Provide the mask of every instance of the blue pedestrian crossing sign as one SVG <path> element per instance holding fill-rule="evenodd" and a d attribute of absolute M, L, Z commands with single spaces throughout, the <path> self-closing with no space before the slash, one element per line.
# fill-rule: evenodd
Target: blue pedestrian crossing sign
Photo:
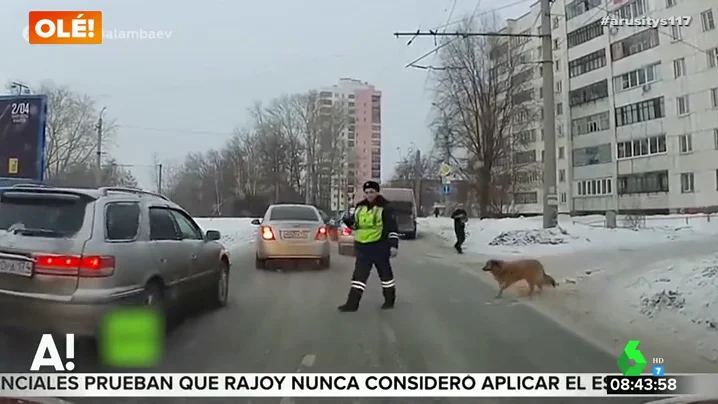
<path fill-rule="evenodd" d="M 449 184 L 444 184 L 443 187 L 443 191 L 442 189 L 443 194 L 450 194 L 451 192 L 451 185 Z"/>
<path fill-rule="evenodd" d="M 653 376 L 664 376 L 664 367 L 662 366 L 653 366 L 653 373 L 652 371 Z"/>

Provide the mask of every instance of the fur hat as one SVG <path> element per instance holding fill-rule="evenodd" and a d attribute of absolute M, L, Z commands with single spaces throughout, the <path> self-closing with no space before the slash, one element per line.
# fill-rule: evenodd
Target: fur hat
<path fill-rule="evenodd" d="M 361 188 L 365 191 L 368 189 L 372 189 L 379 193 L 380 189 L 380 184 L 374 181 L 367 181 L 363 184 L 363 188 Z"/>

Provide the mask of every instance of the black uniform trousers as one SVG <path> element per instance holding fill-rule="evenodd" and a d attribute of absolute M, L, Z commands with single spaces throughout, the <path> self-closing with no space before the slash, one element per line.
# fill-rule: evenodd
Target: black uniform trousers
<path fill-rule="evenodd" d="M 388 242 L 383 241 L 375 243 L 365 244 L 356 243 L 355 246 L 356 255 L 355 266 L 351 282 L 351 286 L 346 304 L 347 308 L 356 309 L 358 306 L 366 286 L 367 281 L 371 273 L 372 267 L 376 267 L 381 282 L 382 290 L 385 302 L 382 308 L 390 308 L 394 306 L 396 295 L 396 289 L 394 276 L 390 261 L 390 246 Z"/>

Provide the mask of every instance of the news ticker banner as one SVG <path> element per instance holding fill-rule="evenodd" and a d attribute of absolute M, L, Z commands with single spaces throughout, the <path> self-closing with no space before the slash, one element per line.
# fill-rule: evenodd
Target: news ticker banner
<path fill-rule="evenodd" d="M 102 374 L 56 373 L 50 374 L 26 373 L 22 374 L 0 374 L 0 396 L 23 397 L 285 397 L 469 397 L 582 397 L 637 396 L 671 397 L 678 396 L 718 396 L 718 374 L 696 374 L 655 377 L 650 375 L 629 377 L 617 374 L 372 374 L 365 373 L 349 374 L 186 374 L 168 373 L 162 374 L 140 373 L 136 374 L 122 373 Z"/>

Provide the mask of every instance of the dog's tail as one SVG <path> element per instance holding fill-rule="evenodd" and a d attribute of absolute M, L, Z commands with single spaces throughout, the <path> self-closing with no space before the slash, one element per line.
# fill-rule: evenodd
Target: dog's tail
<path fill-rule="evenodd" d="M 549 285 L 555 288 L 557 285 L 557 283 L 555 279 L 551 276 L 546 273 L 544 273 L 544 281 L 543 279 L 544 285 Z"/>

